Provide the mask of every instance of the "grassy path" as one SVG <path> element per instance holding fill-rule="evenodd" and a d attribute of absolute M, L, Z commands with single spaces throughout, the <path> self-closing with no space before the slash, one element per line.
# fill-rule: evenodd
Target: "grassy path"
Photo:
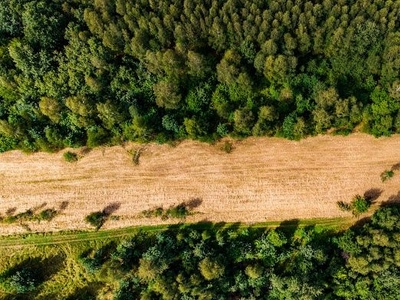
<path fill-rule="evenodd" d="M 37 246 L 52 245 L 96 240 L 121 238 L 130 236 L 140 231 L 157 231 L 164 230 L 170 227 L 172 225 L 161 225 L 157 226 L 152 226 L 130 227 L 108 230 L 91 231 L 69 232 L 45 233 L 29 233 L 21 235 L 5 236 L 0 237 L 0 248 L 19 247 L 37 245 Z M 267 222 L 250 224 L 240 223 L 228 223 L 216 224 L 208 223 L 196 223 L 192 224 L 186 223 L 186 225 L 195 226 L 199 228 L 210 228 L 210 226 L 228 227 L 233 226 L 241 226 L 239 227 L 251 226 L 256 228 L 297 227 L 315 226 L 317 228 L 323 229 L 342 230 L 347 228 L 355 222 L 355 218 L 333 218 L 329 219 L 318 219 L 292 220 L 280 222 Z"/>

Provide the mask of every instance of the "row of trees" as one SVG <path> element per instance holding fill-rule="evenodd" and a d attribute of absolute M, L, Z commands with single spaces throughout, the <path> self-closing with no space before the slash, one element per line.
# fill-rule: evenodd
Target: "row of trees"
<path fill-rule="evenodd" d="M 177 226 L 156 234 L 142 232 L 133 237 L 122 241 L 109 243 L 99 248 L 89 248 L 80 255 L 79 260 L 87 270 L 97 276 L 99 285 L 114 286 L 114 299 L 306 299 L 397 299 L 400 286 L 400 207 L 396 205 L 379 209 L 367 223 L 341 233 L 335 233 L 311 227 L 297 227 L 296 222 L 291 222 L 275 230 L 268 230 L 260 228 L 233 226 L 227 227 L 220 224 L 201 224 Z M 87 299 L 97 296 L 92 292 L 91 296 L 86 295 Z"/>
<path fill-rule="evenodd" d="M 0 151 L 19 147 L 28 151 L 55 149 L 86 144 L 91 147 L 106 143 L 118 143 L 125 140 L 164 140 L 172 138 L 214 138 L 227 135 L 276 135 L 296 139 L 333 128 L 338 132 L 349 133 L 358 125 L 365 131 L 380 136 L 400 131 L 400 41 L 399 26 L 400 5 L 398 1 L 330 0 L 303 1 L 291 0 L 253 1 L 145 0 L 141 1 L 123 0 L 7 0 L 0 3 Z"/>
<path fill-rule="evenodd" d="M 143 231 L 131 236 L 102 243 L 87 243 L 76 255 L 66 258 L 63 254 L 42 258 L 25 259 L 30 252 L 24 252 L 25 260 L 9 267 L 0 274 L 0 289 L 7 299 L 42 299 L 50 296 L 57 298 L 52 285 L 47 285 L 57 274 L 77 263 L 90 275 L 82 278 L 93 278 L 89 281 L 80 280 L 75 292 L 70 288 L 66 299 L 93 299 L 105 297 L 117 299 L 291 299 L 398 299 L 400 284 L 400 205 L 394 204 L 377 210 L 370 220 L 342 232 L 334 232 L 317 226 L 299 227 L 297 219 L 282 223 L 277 229 L 208 223 L 176 225 L 162 231 Z M 77 275 L 69 269 L 68 274 Z M 79 270 L 80 277 L 85 273 Z M 62 277 L 62 286 L 66 278 Z"/>

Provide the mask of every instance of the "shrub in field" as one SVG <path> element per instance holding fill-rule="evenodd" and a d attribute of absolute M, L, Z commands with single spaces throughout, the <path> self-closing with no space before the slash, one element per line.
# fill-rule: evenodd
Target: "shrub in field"
<path fill-rule="evenodd" d="M 165 210 L 161 207 L 156 207 L 158 208 L 146 210 L 142 211 L 142 215 L 147 218 L 156 217 L 161 217 L 163 215 L 164 211 Z"/>
<path fill-rule="evenodd" d="M 393 177 L 394 175 L 394 171 L 392 170 L 385 170 L 385 171 L 381 173 L 380 178 L 381 176 L 381 181 L 384 182 L 389 179 Z"/>
<path fill-rule="evenodd" d="M 30 209 L 27 210 L 17 215 L 16 216 L 17 219 L 22 220 L 29 220 L 33 218 L 34 214 L 32 210 Z"/>
<path fill-rule="evenodd" d="M 57 215 L 58 211 L 52 208 L 49 208 L 44 210 L 39 213 L 34 213 L 34 209 L 29 209 L 24 212 L 14 215 L 8 215 L 5 217 L 0 218 L 0 222 L 11 224 L 11 223 L 26 221 L 50 221 Z"/>
<path fill-rule="evenodd" d="M 98 211 L 90 214 L 85 217 L 85 221 L 91 225 L 96 228 L 96 230 L 100 229 L 105 222 L 107 217 L 107 216 L 104 211 Z"/>
<path fill-rule="evenodd" d="M 42 211 L 38 214 L 38 219 L 40 220 L 44 220 L 49 221 L 53 219 L 57 214 L 57 211 L 54 209 L 46 209 Z"/>
<path fill-rule="evenodd" d="M 78 161 L 78 156 L 77 154 L 73 152 L 68 151 L 63 154 L 64 161 L 65 160 L 67 162 L 74 162 Z"/>
<path fill-rule="evenodd" d="M 178 218 L 183 219 L 190 214 L 190 212 L 186 204 L 182 203 L 176 206 L 172 206 L 167 209 L 166 210 L 161 207 L 158 207 L 154 209 L 146 210 L 142 211 L 142 216 L 146 217 L 147 218 L 157 217 L 161 217 L 162 220 L 166 220 L 170 218 Z"/>
<path fill-rule="evenodd" d="M 108 205 L 101 211 L 93 212 L 88 215 L 85 217 L 85 221 L 96 228 L 96 230 L 100 229 L 104 224 L 106 221 L 112 217 L 111 215 L 120 207 L 120 203 L 112 203 Z M 119 217 L 117 216 L 113 216 L 114 221 L 119 219 Z"/>
<path fill-rule="evenodd" d="M 20 213 L 16 215 L 10 215 L 2 219 L 2 222 L 10 224 L 19 221 L 27 221 L 32 220 L 35 216 L 32 210 L 30 209 L 29 209 L 24 212 Z"/>
<path fill-rule="evenodd" d="M 368 211 L 368 210 L 371 205 L 370 201 L 369 201 L 364 197 L 360 195 L 356 195 L 353 199 L 351 203 L 351 206 L 353 215 L 357 216 L 363 213 Z"/>
<path fill-rule="evenodd" d="M 165 213 L 166 217 L 169 218 L 187 218 L 185 217 L 189 215 L 189 212 L 184 203 L 182 203 L 174 207 L 170 207 Z"/>
<path fill-rule="evenodd" d="M 132 163 L 135 165 L 139 165 L 140 161 L 140 157 L 144 149 L 142 146 L 141 148 L 133 149 L 132 149 L 127 152 L 131 155 L 132 159 Z"/>
<path fill-rule="evenodd" d="M 230 141 L 225 141 L 222 147 L 222 150 L 227 153 L 231 153 L 233 149 L 233 147 L 232 143 L 228 142 Z"/>
<path fill-rule="evenodd" d="M 17 217 L 15 216 L 5 216 L 7 217 L 2 218 L 4 217 L 1 218 L 1 222 L 9 224 L 13 223 L 17 221 Z"/>
<path fill-rule="evenodd" d="M 371 205 L 371 199 L 367 199 L 367 198 L 360 195 L 355 195 L 357 196 L 354 196 L 351 202 L 347 203 L 342 201 L 338 201 L 337 204 L 340 210 L 345 211 L 351 211 L 354 216 L 358 216 L 363 213 L 367 212 Z"/>
<path fill-rule="evenodd" d="M 140 151 L 141 153 L 140 149 L 135 151 L 134 152 L 132 158 L 132 163 L 133 161 L 134 165 L 139 165 L 140 153 L 141 155 Z"/>

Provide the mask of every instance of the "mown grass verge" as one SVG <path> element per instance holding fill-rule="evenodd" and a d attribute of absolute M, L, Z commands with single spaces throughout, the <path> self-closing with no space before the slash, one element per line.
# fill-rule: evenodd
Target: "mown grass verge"
<path fill-rule="evenodd" d="M 78 243 L 85 241 L 96 241 L 105 239 L 127 237 L 135 234 L 139 231 L 143 231 L 148 232 L 165 230 L 174 225 L 153 225 L 151 226 L 135 226 L 117 229 L 111 229 L 95 231 L 67 231 L 59 232 L 37 233 L 31 233 L 7 236 L 0 236 L 0 248 L 5 247 L 16 247 L 33 245 L 40 246 L 58 244 Z M 217 223 L 223 226 L 230 226 L 234 225 L 241 227 L 245 227 L 249 226 L 257 228 L 263 228 L 292 227 L 296 226 L 301 227 L 314 226 L 316 230 L 320 230 L 327 229 L 337 231 L 345 230 L 354 223 L 354 218 L 330 218 L 328 219 L 320 218 L 318 219 L 312 219 L 298 220 L 296 219 L 284 221 L 275 221 L 256 223 Z M 205 229 L 209 228 L 212 223 L 206 222 L 202 222 L 189 225 Z"/>

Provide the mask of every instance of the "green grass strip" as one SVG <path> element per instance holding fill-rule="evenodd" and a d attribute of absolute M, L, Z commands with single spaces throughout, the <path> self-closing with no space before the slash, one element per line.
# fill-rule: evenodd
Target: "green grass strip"
<path fill-rule="evenodd" d="M 322 218 L 318 219 L 313 219 L 280 221 L 253 223 L 211 223 L 184 223 L 150 226 L 138 226 L 95 231 L 69 231 L 59 232 L 37 233 L 30 233 L 17 235 L 5 236 L 0 236 L 0 247 L 18 247 L 35 245 L 37 246 L 61 244 L 88 241 L 129 237 L 135 234 L 139 231 L 153 232 L 184 225 L 207 229 L 212 228 L 243 227 L 265 228 L 290 227 L 301 227 L 314 226 L 316 230 L 328 230 L 341 231 L 346 229 L 354 223 L 354 218 L 329 218 L 327 219 Z"/>

